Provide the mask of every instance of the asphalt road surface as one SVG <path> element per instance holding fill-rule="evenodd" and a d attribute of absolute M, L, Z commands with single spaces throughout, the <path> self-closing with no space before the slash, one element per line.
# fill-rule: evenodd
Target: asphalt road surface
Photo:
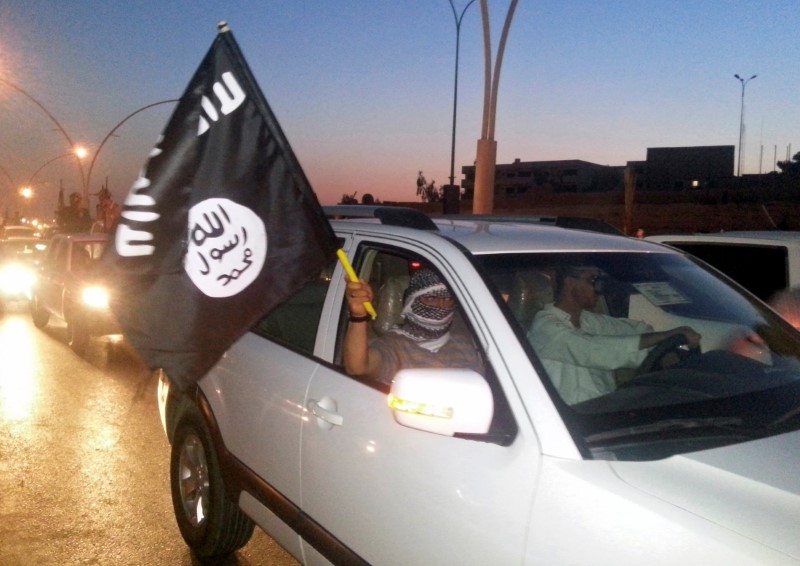
<path fill-rule="evenodd" d="M 53 322 L 42 331 L 33 326 L 25 304 L 17 304 L 0 314 L 0 566 L 56 565 L 190 565 L 198 563 L 183 542 L 173 515 L 168 475 L 169 445 L 161 428 L 156 400 L 156 381 L 128 348 L 109 358 L 105 341 L 93 340 L 84 358 L 78 357 L 65 344 L 66 327 Z M 248 546 L 219 564 L 248 566 L 297 564 L 286 552 L 257 528 Z"/>

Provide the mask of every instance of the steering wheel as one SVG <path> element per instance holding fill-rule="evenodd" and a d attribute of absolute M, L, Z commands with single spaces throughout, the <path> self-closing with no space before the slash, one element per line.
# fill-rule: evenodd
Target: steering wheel
<path fill-rule="evenodd" d="M 665 356 L 671 353 L 675 353 L 681 362 L 688 357 L 699 353 L 699 348 L 690 348 L 686 336 L 682 334 L 676 334 L 659 343 L 649 352 L 635 373 L 635 377 L 649 373 L 656 370 L 661 369 L 661 363 Z"/>

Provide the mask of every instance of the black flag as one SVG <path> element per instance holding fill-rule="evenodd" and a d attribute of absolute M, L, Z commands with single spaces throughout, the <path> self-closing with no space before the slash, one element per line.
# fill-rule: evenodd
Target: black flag
<path fill-rule="evenodd" d="M 210 49 L 194 75 L 143 170 L 127 196 L 113 242 L 103 259 L 118 291 L 111 305 L 125 334 L 150 368 L 162 368 L 179 387 L 185 387 L 201 378 L 231 344 L 263 316 L 319 274 L 336 256 L 336 239 L 314 193 L 227 26 L 223 23 Z"/>

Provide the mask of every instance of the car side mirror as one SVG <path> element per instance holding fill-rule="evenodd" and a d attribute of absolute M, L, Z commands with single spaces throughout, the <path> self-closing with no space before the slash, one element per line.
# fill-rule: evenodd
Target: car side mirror
<path fill-rule="evenodd" d="M 484 377 L 471 369 L 428 369 L 402 369 L 395 375 L 388 400 L 395 419 L 399 424 L 419 430 L 449 436 L 461 434 L 488 434 L 494 411 L 494 402 L 491 390 Z"/>

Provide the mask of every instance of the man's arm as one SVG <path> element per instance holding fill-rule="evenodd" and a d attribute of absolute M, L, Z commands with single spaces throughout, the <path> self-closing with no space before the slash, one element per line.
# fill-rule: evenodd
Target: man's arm
<path fill-rule="evenodd" d="M 699 347 L 701 335 L 688 326 L 682 326 L 671 330 L 647 333 L 641 335 L 639 345 L 639 349 L 646 349 L 654 346 L 675 335 L 682 334 L 686 337 L 687 343 L 691 348 Z"/>
<path fill-rule="evenodd" d="M 349 375 L 373 377 L 377 376 L 380 365 L 380 355 L 368 346 L 368 320 L 358 322 L 351 320 L 369 316 L 364 306 L 364 302 L 371 302 L 373 298 L 372 288 L 364 281 L 355 282 L 347 281 L 346 298 L 350 319 L 345 336 L 343 353 L 345 370 Z"/>

